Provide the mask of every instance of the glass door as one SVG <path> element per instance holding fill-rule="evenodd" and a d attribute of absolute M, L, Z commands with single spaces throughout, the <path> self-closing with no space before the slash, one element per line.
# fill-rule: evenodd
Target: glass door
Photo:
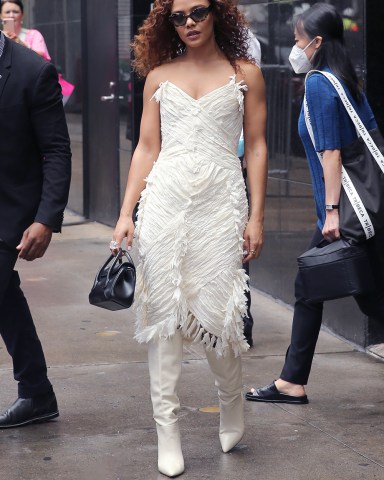
<path fill-rule="evenodd" d="M 92 219 L 108 225 L 114 225 L 120 209 L 119 133 L 120 120 L 119 115 L 120 96 L 119 89 L 117 26 L 118 12 L 118 0 L 94 0 L 90 2 L 83 0 L 82 5 L 82 16 L 86 26 L 83 33 L 84 61 L 84 107 L 86 114 L 84 121 L 84 164 L 85 214 Z"/>
<path fill-rule="evenodd" d="M 131 50 L 130 46 L 131 40 L 131 0 L 118 0 L 118 86 L 119 102 L 118 100 L 119 130 L 120 190 L 120 202 L 122 202 L 122 198 L 124 194 L 130 162 L 132 154 L 132 112 L 133 88 L 131 70 Z"/>

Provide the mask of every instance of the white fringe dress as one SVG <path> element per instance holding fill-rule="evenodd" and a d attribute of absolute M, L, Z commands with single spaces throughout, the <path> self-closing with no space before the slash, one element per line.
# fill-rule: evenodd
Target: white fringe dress
<path fill-rule="evenodd" d="M 248 88 L 233 75 L 228 83 L 196 100 L 170 81 L 163 82 L 153 96 L 160 105 L 162 144 L 159 156 L 146 180 L 146 186 L 141 196 L 136 229 L 139 255 L 135 301 L 137 317 L 135 337 L 141 344 L 161 337 L 170 338 L 180 328 L 185 338 L 204 344 L 210 350 L 214 348 L 218 356 L 224 355 L 231 345 L 236 356 L 248 348 L 243 333 L 243 317 L 246 313 L 247 276 L 242 268 L 243 246 L 243 233 L 249 216 L 244 182 L 237 152 L 237 146 L 243 123 L 243 91 Z"/>

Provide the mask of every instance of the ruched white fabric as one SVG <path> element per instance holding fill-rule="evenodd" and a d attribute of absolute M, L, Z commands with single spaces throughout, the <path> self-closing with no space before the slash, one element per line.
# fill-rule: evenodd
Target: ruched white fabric
<path fill-rule="evenodd" d="M 135 338 L 141 343 L 161 337 L 172 337 L 177 329 L 181 329 L 183 336 L 205 345 L 210 350 L 214 348 L 218 356 L 224 355 L 231 345 L 236 356 L 249 347 L 244 338 L 242 317 L 246 314 L 246 302 L 247 276 L 242 268 L 243 234 L 248 217 L 248 208 L 240 163 L 236 153 L 243 122 L 243 92 L 247 87 L 233 75 L 227 84 L 196 100 L 174 84 L 168 81 L 161 84 L 153 97 L 160 105 L 162 145 L 159 156 L 146 180 L 146 186 L 141 196 L 136 231 L 139 254 L 135 300 L 137 316 Z"/>

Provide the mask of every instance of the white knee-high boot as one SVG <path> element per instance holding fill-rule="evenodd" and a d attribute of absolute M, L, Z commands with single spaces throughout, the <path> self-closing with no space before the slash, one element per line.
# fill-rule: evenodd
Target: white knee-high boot
<path fill-rule="evenodd" d="M 217 357 L 216 352 L 206 350 L 207 359 L 212 372 L 215 378 L 215 384 L 218 389 L 218 393 L 220 406 L 220 425 L 219 436 L 222 449 L 224 453 L 230 451 L 233 447 L 239 443 L 244 434 L 244 402 L 242 392 L 242 373 L 241 356 L 235 357 L 231 349 L 225 357 Z"/>
<path fill-rule="evenodd" d="M 168 339 L 161 338 L 149 343 L 148 356 L 148 361 L 150 376 L 151 397 L 153 408 L 153 416 L 156 424 L 158 439 L 158 468 L 161 473 L 170 477 L 180 475 L 184 470 L 184 461 L 182 452 L 177 414 L 180 408 L 180 404 L 177 392 L 178 381 L 180 377 L 181 369 L 183 345 L 181 333 L 178 329 L 174 336 Z"/>

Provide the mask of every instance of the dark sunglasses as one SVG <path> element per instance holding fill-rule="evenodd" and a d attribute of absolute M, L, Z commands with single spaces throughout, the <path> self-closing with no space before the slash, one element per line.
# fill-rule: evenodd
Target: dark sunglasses
<path fill-rule="evenodd" d="M 174 13 L 169 16 L 169 19 L 173 24 L 176 27 L 184 26 L 186 23 L 188 18 L 190 18 L 196 23 L 204 21 L 212 9 L 211 5 L 207 7 L 198 7 L 191 11 L 191 12 L 188 16 L 183 13 L 179 12 Z"/>

